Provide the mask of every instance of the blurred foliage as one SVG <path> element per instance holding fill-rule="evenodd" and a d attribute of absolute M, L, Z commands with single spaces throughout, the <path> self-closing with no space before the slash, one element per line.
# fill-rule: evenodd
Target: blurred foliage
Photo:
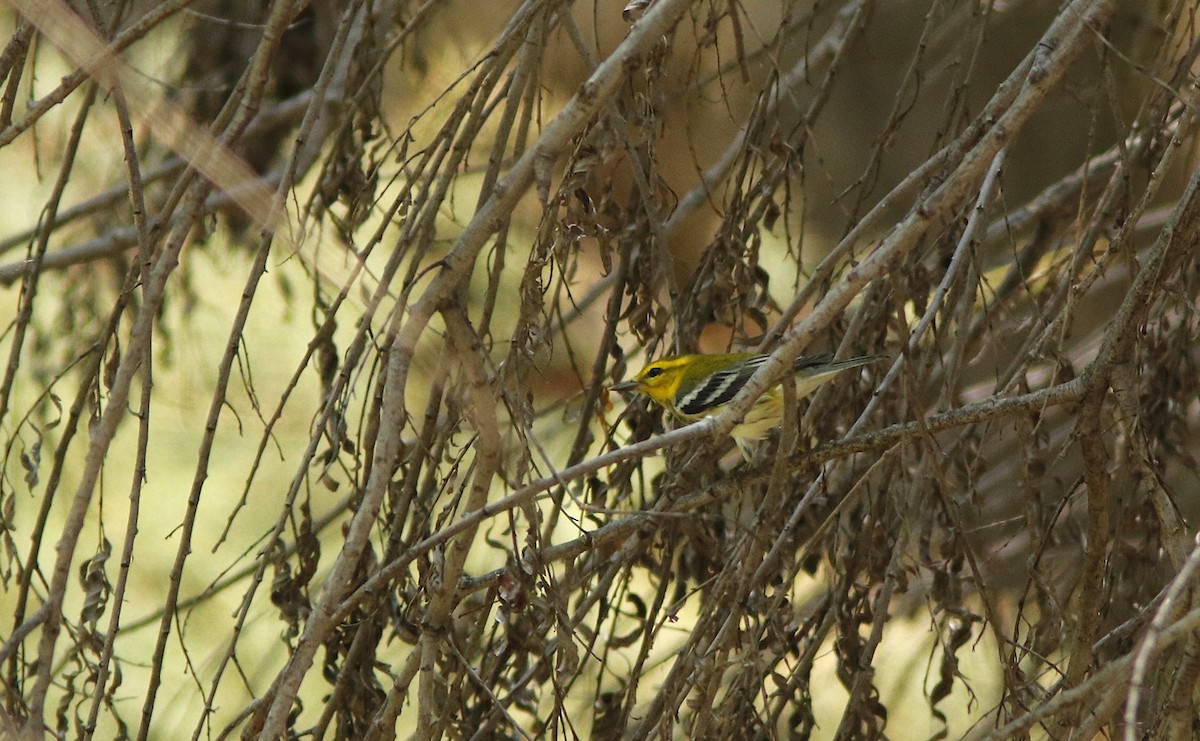
<path fill-rule="evenodd" d="M 95 737 L 843 738 L 1193 736 L 1200 655 L 1195 568 L 1198 331 L 1197 22 L 1194 2 L 980 2 L 634 0 L 629 3 L 222 0 L 61 4 L 8 0 L 0 65 L 1 283 L 10 318 L 0 342 L 0 584 L 0 723 L 11 734 Z M 729 348 L 887 355 L 792 407 L 784 427 L 744 462 L 706 425 L 683 428 L 607 388 L 658 355 Z"/>

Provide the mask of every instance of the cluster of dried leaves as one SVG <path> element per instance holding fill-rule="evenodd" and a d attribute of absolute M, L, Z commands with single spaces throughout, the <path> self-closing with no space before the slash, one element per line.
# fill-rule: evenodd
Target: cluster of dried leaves
<path fill-rule="evenodd" d="M 505 15 L 470 4 L 395 0 L 67 4 L 9 0 L 12 35 L 0 58 L 0 148 L 38 146 L 37 127 L 61 126 L 63 146 L 39 162 L 53 188 L 36 222 L 0 243 L 0 273 L 12 311 L 0 399 L 4 454 L 0 491 L 5 597 L 0 690 L 6 731 L 84 736 L 327 737 L 898 737 L 1192 737 L 1200 659 L 1195 490 L 1200 212 L 1196 8 L 1185 0 L 1121 7 L 1111 0 L 1071 0 L 1054 12 L 1035 3 L 927 3 L 659 0 L 617 7 L 528 0 Z M 244 287 L 228 325 L 207 414 L 191 421 L 200 449 L 172 452 L 193 468 L 190 491 L 154 491 L 180 508 L 166 546 L 139 539 L 164 402 L 154 380 L 179 361 L 166 308 L 204 303 L 185 265 L 210 259 Z M 657 409 L 611 398 L 605 388 L 649 356 L 732 346 L 773 350 L 777 358 L 722 416 L 667 431 Z M 753 461 L 720 464 L 730 427 L 796 354 L 811 347 L 890 358 L 788 407 L 788 420 Z M 244 330 L 257 314 L 281 310 L 258 297 L 268 268 L 289 274 L 290 302 L 312 314 L 279 390 L 254 385 L 257 358 Z M 197 592 L 187 585 L 212 537 L 198 531 L 217 471 L 247 483 L 215 551 L 227 569 Z M 98 141 L 123 146 L 123 181 L 79 201 L 67 196 Z M 136 69 L 137 42 L 177 42 L 183 62 L 169 97 Z M 250 464 L 233 472 L 215 451 L 223 434 L 258 444 Z M 132 473 L 124 522 L 100 508 L 103 473 L 112 499 L 117 471 Z M 166 582 L 140 592 L 132 587 L 157 561 L 172 562 Z M 192 622 L 193 611 L 235 592 L 235 611 Z M 48 59 L 74 68 L 51 88 L 33 79 Z M 902 727 L 895 714 L 917 699 L 929 726 Z M 967 660 L 1000 678 L 994 692 L 962 667 Z M 248 534 L 251 501 L 274 523 Z M 284 427 L 298 418 L 308 431 L 284 449 Z M 288 475 L 262 474 L 276 446 Z M 921 652 L 896 651 L 916 634 L 929 638 Z M 885 672 L 907 676 L 907 690 L 883 686 Z M 242 638 L 267 622 L 267 642 Z M 132 438 L 132 464 L 114 440 Z M 316 378 L 315 404 L 299 391 Z"/>

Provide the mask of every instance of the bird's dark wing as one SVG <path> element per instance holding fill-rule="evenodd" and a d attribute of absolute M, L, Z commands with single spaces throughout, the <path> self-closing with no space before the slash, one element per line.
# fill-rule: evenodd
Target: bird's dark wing
<path fill-rule="evenodd" d="M 705 413 L 715 407 L 731 401 L 769 356 L 763 355 L 750 358 L 726 369 L 712 374 L 707 381 L 677 399 L 676 406 L 680 413 L 691 416 Z"/>

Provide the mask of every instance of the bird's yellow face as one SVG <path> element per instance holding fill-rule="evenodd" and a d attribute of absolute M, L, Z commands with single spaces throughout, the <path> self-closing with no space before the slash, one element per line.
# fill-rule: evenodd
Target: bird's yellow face
<path fill-rule="evenodd" d="M 638 390 L 660 403 L 674 399 L 685 374 L 678 371 L 687 364 L 687 356 L 663 359 L 651 363 L 634 376 L 633 380 Z"/>
<path fill-rule="evenodd" d="M 683 368 L 689 364 L 691 356 L 678 356 L 657 360 L 647 365 L 628 382 L 613 387 L 617 390 L 634 390 L 644 394 L 661 405 L 670 407 L 684 378 Z"/>

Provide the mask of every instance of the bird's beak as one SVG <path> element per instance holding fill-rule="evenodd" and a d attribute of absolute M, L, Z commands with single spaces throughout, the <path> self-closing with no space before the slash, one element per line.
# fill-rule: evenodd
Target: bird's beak
<path fill-rule="evenodd" d="M 625 381 L 625 382 L 614 384 L 610 387 L 610 391 L 622 392 L 633 391 L 638 388 L 638 383 L 635 381 Z"/>

